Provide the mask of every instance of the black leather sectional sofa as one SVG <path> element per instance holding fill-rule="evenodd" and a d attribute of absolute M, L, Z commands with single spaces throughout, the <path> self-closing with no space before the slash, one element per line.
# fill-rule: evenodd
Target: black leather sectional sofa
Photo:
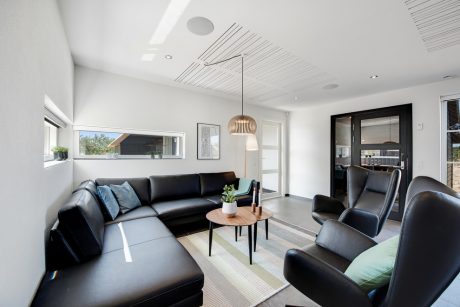
<path fill-rule="evenodd" d="M 203 301 L 202 289 L 204 281 L 203 273 L 195 261 L 176 239 L 170 229 L 205 220 L 206 213 L 221 206 L 220 198 L 223 186 L 228 183 L 238 185 L 238 180 L 233 172 L 165 176 L 152 176 L 148 178 L 126 178 L 110 179 L 104 178 L 84 182 L 74 191 L 72 196 L 59 212 L 58 221 L 51 231 L 47 252 L 47 271 L 33 301 L 32 306 L 200 306 Z M 131 185 L 142 203 L 142 206 L 118 217 L 113 221 L 105 221 L 96 193 L 97 185 L 120 184 L 126 181 Z M 238 205 L 249 205 L 252 201 L 251 192 L 238 198 Z"/>

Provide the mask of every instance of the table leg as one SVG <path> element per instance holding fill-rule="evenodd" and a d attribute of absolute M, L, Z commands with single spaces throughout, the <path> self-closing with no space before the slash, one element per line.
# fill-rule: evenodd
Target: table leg
<path fill-rule="evenodd" d="M 239 236 L 243 235 L 242 234 L 242 226 L 239 226 Z"/>
<path fill-rule="evenodd" d="M 209 256 L 211 256 L 212 241 L 213 231 L 213 224 L 210 220 L 209 225 Z"/>
<path fill-rule="evenodd" d="M 254 252 L 256 252 L 257 236 L 257 221 L 256 224 L 254 226 Z"/>
<path fill-rule="evenodd" d="M 238 226 L 235 226 L 235 241 L 237 241 L 237 238 Z"/>
<path fill-rule="evenodd" d="M 265 228 L 266 236 L 266 240 L 268 240 L 268 219 L 266 219 L 265 222 Z"/>
<path fill-rule="evenodd" d="M 249 257 L 250 263 L 252 266 L 252 227 L 250 224 L 248 227 L 248 234 L 249 250 Z"/>

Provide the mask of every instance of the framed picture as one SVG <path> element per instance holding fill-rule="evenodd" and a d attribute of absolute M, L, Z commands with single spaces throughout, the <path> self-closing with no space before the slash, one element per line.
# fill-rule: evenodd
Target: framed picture
<path fill-rule="evenodd" d="M 197 123 L 197 160 L 220 160 L 220 125 L 207 124 L 201 123 Z"/>

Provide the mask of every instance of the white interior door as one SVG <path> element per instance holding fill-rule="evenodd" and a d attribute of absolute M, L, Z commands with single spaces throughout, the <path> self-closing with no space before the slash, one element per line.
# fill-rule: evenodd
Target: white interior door
<path fill-rule="evenodd" d="M 263 199 L 281 196 L 281 157 L 282 153 L 281 132 L 281 123 L 267 121 L 263 121 L 262 126 L 261 158 L 261 173 L 262 197 Z"/>

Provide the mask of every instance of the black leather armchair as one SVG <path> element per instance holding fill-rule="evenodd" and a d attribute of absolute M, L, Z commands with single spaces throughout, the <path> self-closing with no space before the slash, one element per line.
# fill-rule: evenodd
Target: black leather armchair
<path fill-rule="evenodd" d="M 395 170 L 391 173 L 378 171 L 374 171 L 355 166 L 350 166 L 347 171 L 348 181 L 348 208 L 345 207 L 343 203 L 336 199 L 322 195 L 317 195 L 313 198 L 312 211 L 312 216 L 314 220 L 321 224 L 328 220 L 338 220 L 355 228 L 371 237 L 374 237 L 379 234 L 390 212 L 395 200 L 399 187 L 401 172 L 400 170 Z"/>
<path fill-rule="evenodd" d="M 292 285 L 311 299 L 324 306 L 429 306 L 438 298 L 460 272 L 460 242 L 457 235 L 460 231 L 460 200 L 456 192 L 429 177 L 417 177 L 412 181 L 407 194 L 408 208 L 403 220 L 394 270 L 389 285 L 379 289 L 371 296 L 364 292 L 350 279 L 343 273 L 356 256 L 376 244 L 372 239 L 349 226 L 340 222 L 331 220 L 324 223 L 314 244 L 301 249 L 292 249 L 287 252 L 284 264 L 284 276 Z"/>

